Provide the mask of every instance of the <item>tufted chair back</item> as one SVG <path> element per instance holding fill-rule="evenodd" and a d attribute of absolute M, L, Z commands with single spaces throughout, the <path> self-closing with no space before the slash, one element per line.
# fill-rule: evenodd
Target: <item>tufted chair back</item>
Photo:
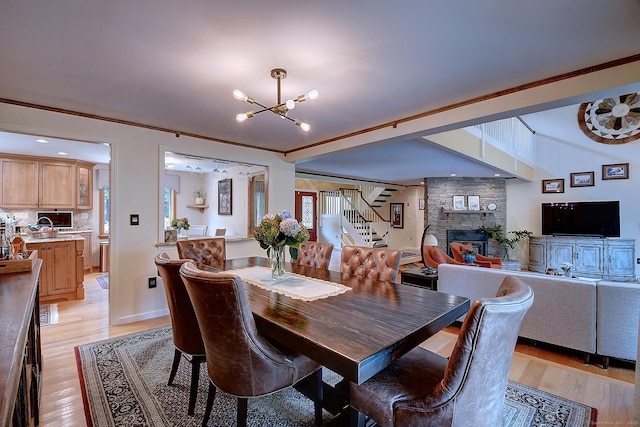
<path fill-rule="evenodd" d="M 373 248 L 358 246 L 345 246 L 342 248 L 341 261 L 341 273 L 360 276 L 382 281 L 395 282 L 397 277 L 400 262 L 401 252 L 397 250 L 385 248 Z"/>
<path fill-rule="evenodd" d="M 473 302 L 461 328 L 449 360 L 419 347 L 403 356 L 391 365 L 362 384 L 351 384 L 351 406 L 358 411 L 368 415 L 380 426 L 482 426 L 491 427 L 503 425 L 503 411 L 509 371 L 522 320 L 534 301 L 534 294 L 530 287 L 516 276 L 507 276 L 503 281 L 495 297 L 479 299 Z"/>
<path fill-rule="evenodd" d="M 299 265 L 303 265 L 321 269 L 328 269 L 331 256 L 334 246 L 332 243 L 307 242 L 299 245 L 298 256 L 296 260 L 292 260 L 293 263 L 298 263 Z"/>
<path fill-rule="evenodd" d="M 216 387 L 239 398 L 239 419 L 246 416 L 246 398 L 269 394 L 292 385 L 310 374 L 319 372 L 320 365 L 306 357 L 287 351 L 283 351 L 267 340 L 258 332 L 241 279 L 234 275 L 200 270 L 195 263 L 189 261 L 182 266 L 180 272 L 192 301 L 205 344 L 207 367 L 211 382 L 215 387 L 209 387 L 210 398 L 208 400 L 203 425 L 206 425 Z M 245 399 L 241 407 L 241 399 Z"/>
<path fill-rule="evenodd" d="M 214 266 L 226 260 L 226 242 L 224 238 L 205 238 L 199 239 L 178 240 L 176 243 L 179 258 L 184 259 L 191 259 L 197 263 L 201 263 L 207 265 Z"/>

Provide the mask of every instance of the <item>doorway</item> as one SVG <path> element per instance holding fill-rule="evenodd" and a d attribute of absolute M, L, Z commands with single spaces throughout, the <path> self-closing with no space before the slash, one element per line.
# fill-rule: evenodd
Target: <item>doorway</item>
<path fill-rule="evenodd" d="M 295 218 L 307 228 L 310 236 L 310 241 L 317 241 L 317 194 L 314 192 L 310 192 L 296 191 L 295 198 Z"/>

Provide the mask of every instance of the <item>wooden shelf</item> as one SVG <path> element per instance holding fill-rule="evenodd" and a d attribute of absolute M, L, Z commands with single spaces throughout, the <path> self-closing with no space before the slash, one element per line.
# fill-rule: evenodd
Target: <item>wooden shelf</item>
<path fill-rule="evenodd" d="M 200 210 L 201 213 L 210 206 L 206 205 L 187 205 L 188 208 L 191 208 Z"/>

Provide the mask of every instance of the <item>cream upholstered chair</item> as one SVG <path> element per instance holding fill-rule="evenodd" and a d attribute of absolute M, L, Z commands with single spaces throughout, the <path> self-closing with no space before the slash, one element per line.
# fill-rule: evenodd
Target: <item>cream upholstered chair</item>
<path fill-rule="evenodd" d="M 155 264 L 163 282 L 171 319 L 173 340 L 175 348 L 171 372 L 169 376 L 168 385 L 172 385 L 182 357 L 192 365 L 189 403 L 188 404 L 188 414 L 193 416 L 195 407 L 199 380 L 200 364 L 205 362 L 205 348 L 192 304 L 179 272 L 181 265 L 188 260 L 178 260 L 172 259 L 164 252 L 155 257 Z"/>
<path fill-rule="evenodd" d="M 296 263 L 300 265 L 310 266 L 315 268 L 328 269 L 334 245 L 331 243 L 312 242 L 310 241 L 299 245 L 297 260 L 291 260 L 292 263 Z"/>
<path fill-rule="evenodd" d="M 319 364 L 304 356 L 294 353 L 267 340 L 258 332 L 241 279 L 235 275 L 199 270 L 194 262 L 187 262 L 180 268 L 180 274 L 184 281 L 195 311 L 205 345 L 207 367 L 210 380 L 208 397 L 202 426 L 207 424 L 215 398 L 216 388 L 237 397 L 237 426 L 245 426 L 247 417 L 247 398 L 267 395 L 295 384 L 304 378 L 311 376 L 314 391 L 316 395 L 314 399 L 316 425 L 322 424 L 322 372 Z"/>
<path fill-rule="evenodd" d="M 187 231 L 188 236 L 206 236 L 207 231 L 208 227 L 207 225 L 190 225 L 190 227 Z"/>
<path fill-rule="evenodd" d="M 350 406 L 374 420 L 380 427 L 395 426 L 479 426 L 494 427 L 503 425 L 503 410 L 509 370 L 522 319 L 533 303 L 534 297 L 532 289 L 515 276 L 507 276 L 503 281 L 495 298 L 478 299 L 474 301 L 463 323 L 451 356 L 447 359 L 420 347 L 414 349 L 362 384 L 350 384 Z M 360 416 L 358 421 L 363 423 L 364 417 Z"/>
<path fill-rule="evenodd" d="M 373 248 L 358 246 L 343 246 L 341 253 L 341 273 L 361 276 L 382 281 L 395 282 L 398 274 L 401 255 L 399 250 L 384 248 Z"/>
<path fill-rule="evenodd" d="M 190 259 L 198 263 L 214 266 L 226 260 L 226 242 L 224 238 L 219 237 L 217 238 L 189 239 L 190 240 L 178 240 L 176 243 L 179 259 Z"/>

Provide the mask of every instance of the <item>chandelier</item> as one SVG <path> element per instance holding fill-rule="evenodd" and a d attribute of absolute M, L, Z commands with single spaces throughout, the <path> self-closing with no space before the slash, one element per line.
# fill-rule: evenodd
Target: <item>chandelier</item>
<path fill-rule="evenodd" d="M 277 102 L 275 106 L 268 107 L 256 101 L 237 89 L 233 91 L 234 98 L 244 101 L 248 103 L 257 105 L 262 108 L 261 110 L 242 113 L 236 115 L 236 121 L 240 123 L 262 112 L 270 111 L 279 116 L 292 122 L 306 132 L 310 131 L 310 125 L 300 120 L 288 117 L 288 112 L 294 109 L 297 102 L 303 102 L 307 100 L 315 99 L 319 96 L 319 92 L 314 89 L 294 99 L 289 99 L 283 103 L 281 100 L 281 80 L 286 78 L 287 74 L 286 70 L 279 68 L 271 69 L 271 77 L 277 80 Z"/>

